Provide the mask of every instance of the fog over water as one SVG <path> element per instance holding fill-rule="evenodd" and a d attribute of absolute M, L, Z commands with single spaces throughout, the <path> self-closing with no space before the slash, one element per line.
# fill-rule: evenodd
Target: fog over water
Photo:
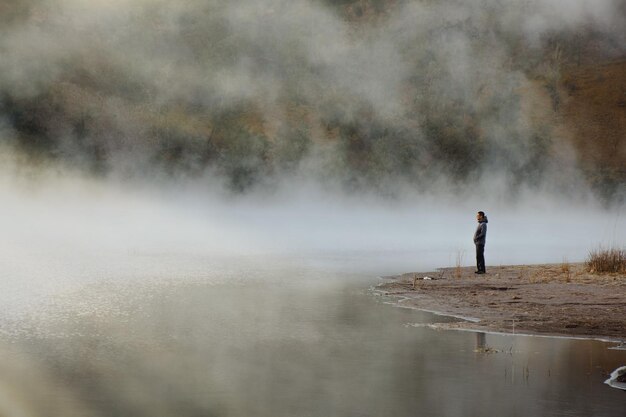
<path fill-rule="evenodd" d="M 621 208 L 606 209 L 591 199 L 559 199 L 545 193 L 529 190 L 525 196 L 510 202 L 491 194 L 469 198 L 442 194 L 408 195 L 402 198 L 385 199 L 377 195 L 340 195 L 307 183 L 289 183 L 269 196 L 266 192 L 235 196 L 219 188 L 209 189 L 198 183 L 152 182 L 135 183 L 82 177 L 62 170 L 4 170 L 0 187 L 0 222 L 3 232 L 0 255 L 4 280 L 3 305 L 26 308 L 39 299 L 28 300 L 28 294 L 44 297 L 101 281 L 130 282 L 167 280 L 173 275 L 194 280 L 205 275 L 203 270 L 211 268 L 210 259 L 264 258 L 271 264 L 272 257 L 323 258 L 331 262 L 334 256 L 354 259 L 345 272 L 365 273 L 371 277 L 383 274 L 431 270 L 435 268 L 455 265 L 460 254 L 463 265 L 473 265 L 473 237 L 476 210 L 484 210 L 490 219 L 487 249 L 488 264 L 582 262 L 591 248 L 625 245 L 626 225 Z M 171 259 L 181 258 L 172 271 Z"/>

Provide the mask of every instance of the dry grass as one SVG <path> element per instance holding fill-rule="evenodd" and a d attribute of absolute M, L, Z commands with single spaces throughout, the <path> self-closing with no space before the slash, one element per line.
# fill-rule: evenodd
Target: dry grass
<path fill-rule="evenodd" d="M 464 256 L 464 252 L 462 250 L 458 250 L 456 254 L 455 271 L 455 277 L 459 280 L 462 276 L 462 265 Z"/>
<path fill-rule="evenodd" d="M 585 264 L 589 272 L 594 273 L 622 273 L 626 272 L 626 249 L 612 248 L 605 249 L 601 247 L 590 251 L 587 260 Z"/>
<path fill-rule="evenodd" d="M 571 266 L 569 262 L 568 263 L 567 258 L 564 258 L 562 263 L 561 264 L 561 271 L 565 276 L 565 282 L 571 282 Z"/>
<path fill-rule="evenodd" d="M 524 266 L 520 267 L 519 270 L 518 275 L 519 273 L 518 279 L 520 280 L 524 280 L 526 277 L 526 267 Z M 533 283 L 534 281 L 532 276 L 531 275 L 528 279 L 530 283 Z"/>

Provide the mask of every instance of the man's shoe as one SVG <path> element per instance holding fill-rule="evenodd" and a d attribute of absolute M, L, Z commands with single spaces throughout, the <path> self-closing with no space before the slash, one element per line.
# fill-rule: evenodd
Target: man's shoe
<path fill-rule="evenodd" d="M 477 271 L 474 273 L 479 274 L 484 274 L 487 272 L 483 271 Z"/>

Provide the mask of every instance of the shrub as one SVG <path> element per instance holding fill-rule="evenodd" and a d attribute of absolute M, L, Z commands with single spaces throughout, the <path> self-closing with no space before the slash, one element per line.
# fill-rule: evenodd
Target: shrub
<path fill-rule="evenodd" d="M 593 273 L 626 273 L 626 249 L 613 248 L 605 249 L 601 247 L 600 248 L 592 250 L 589 253 L 586 263 L 588 270 Z"/>

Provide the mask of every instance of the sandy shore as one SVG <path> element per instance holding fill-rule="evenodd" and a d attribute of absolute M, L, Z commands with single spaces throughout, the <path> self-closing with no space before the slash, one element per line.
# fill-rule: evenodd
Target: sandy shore
<path fill-rule="evenodd" d="M 466 321 L 438 324 L 437 327 L 497 332 L 589 337 L 622 341 L 626 341 L 626 274 L 591 274 L 585 271 L 583 264 L 551 264 L 490 267 L 486 275 L 476 275 L 473 268 L 445 268 L 432 272 L 409 273 L 397 276 L 385 277 L 377 289 L 386 295 L 395 296 L 399 305 L 470 319 Z"/>

